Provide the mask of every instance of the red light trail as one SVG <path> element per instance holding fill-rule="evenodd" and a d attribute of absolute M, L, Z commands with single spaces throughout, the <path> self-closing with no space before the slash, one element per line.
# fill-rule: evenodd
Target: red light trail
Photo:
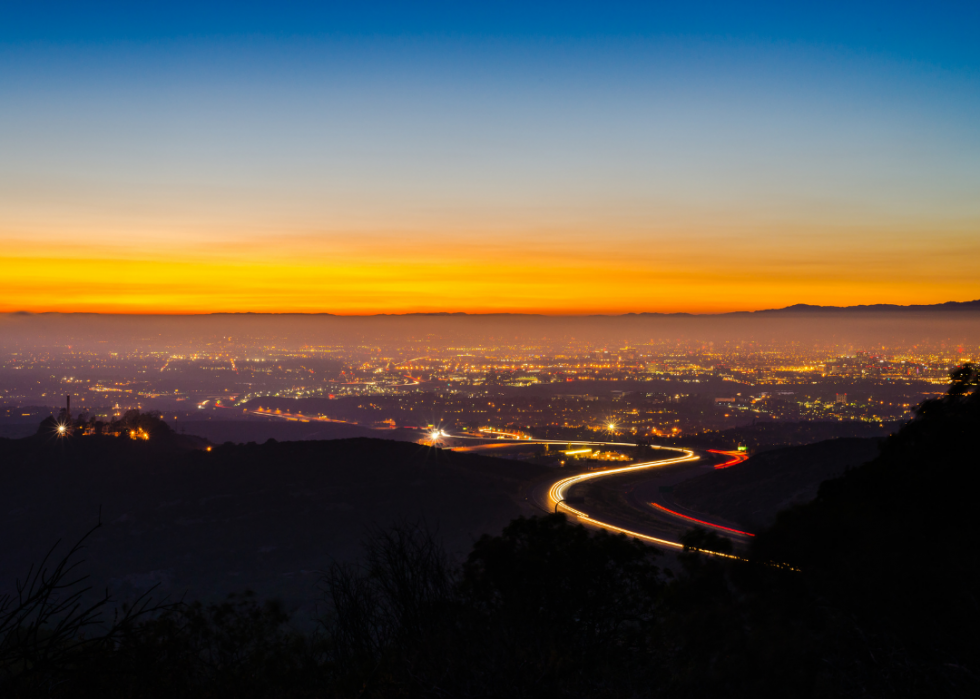
<path fill-rule="evenodd" d="M 719 454 L 731 457 L 733 458 L 731 460 L 721 464 L 716 465 L 714 469 L 723 469 L 743 462 L 748 459 L 748 455 L 742 452 L 731 452 L 715 450 L 707 450 L 711 453 Z"/>
<path fill-rule="evenodd" d="M 654 507 L 675 516 L 711 527 L 750 537 L 754 537 L 754 534 L 726 527 L 701 520 L 676 512 L 656 503 L 649 503 Z"/>

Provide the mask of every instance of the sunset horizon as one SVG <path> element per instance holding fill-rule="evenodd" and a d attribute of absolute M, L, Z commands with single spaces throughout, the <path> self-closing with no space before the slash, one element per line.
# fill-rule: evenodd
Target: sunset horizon
<path fill-rule="evenodd" d="M 680 315 L 703 316 L 764 313 L 771 312 L 801 311 L 872 310 L 883 308 L 890 310 L 939 310 L 980 304 L 980 299 L 966 299 L 941 301 L 934 303 L 858 303 L 843 305 L 804 303 L 793 303 L 786 306 L 761 308 L 744 308 L 700 311 L 672 310 L 577 311 L 573 310 L 560 312 L 544 310 L 429 310 L 384 311 L 352 313 L 326 310 L 260 310 L 159 311 L 73 310 L 30 310 L 22 308 L 7 310 L 0 310 L 0 314 L 13 315 L 35 315 L 58 314 L 69 315 L 160 316 L 251 315 L 294 315 L 348 317 L 373 317 L 427 315 L 432 316 L 459 316 L 532 315 L 551 317 L 571 317 L 602 316 L 613 317 L 655 315 Z"/>

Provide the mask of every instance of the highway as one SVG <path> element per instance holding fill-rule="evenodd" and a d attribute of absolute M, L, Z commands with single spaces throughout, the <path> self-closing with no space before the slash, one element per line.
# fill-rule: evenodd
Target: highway
<path fill-rule="evenodd" d="M 670 456 L 666 458 L 607 470 L 582 473 L 555 481 L 548 489 L 547 500 L 549 508 L 554 507 L 556 512 L 560 509 L 573 515 L 593 526 L 625 534 L 651 543 L 674 548 L 684 548 L 680 542 L 657 537 L 637 530 L 619 526 L 609 521 L 605 521 L 587 513 L 582 509 L 571 506 L 565 502 L 569 489 L 576 484 L 605 477 L 666 467 L 672 465 L 696 461 L 701 458 L 690 449 L 659 448 L 673 452 L 679 452 L 679 456 Z"/>
<path fill-rule="evenodd" d="M 590 471 L 537 483 L 527 491 L 526 498 L 530 504 L 545 511 L 564 511 L 585 525 L 625 534 L 654 545 L 676 549 L 684 548 L 678 534 L 664 534 L 664 531 L 682 532 L 694 527 L 709 528 L 736 541 L 744 541 L 750 534 L 711 520 L 703 515 L 694 516 L 681 510 L 677 506 L 667 507 L 657 502 L 658 483 L 662 480 L 676 482 L 720 467 L 712 463 L 719 458 L 708 453 L 699 454 L 695 450 L 673 447 L 650 447 L 665 452 L 664 458 L 597 471 Z M 577 485 L 607 478 L 628 476 L 634 474 L 642 476 L 648 472 L 650 478 L 633 479 L 624 489 L 631 512 L 613 513 L 609 512 L 597 513 L 595 508 L 572 497 L 569 503 L 569 491 Z M 490 450 L 508 446 L 540 444 L 635 447 L 633 443 L 615 442 L 519 439 L 497 439 L 482 447 L 457 447 L 460 451 Z M 479 439 L 470 435 L 451 435 L 442 431 L 441 436 L 448 439 Z M 655 526 L 658 520 L 668 526 Z"/>

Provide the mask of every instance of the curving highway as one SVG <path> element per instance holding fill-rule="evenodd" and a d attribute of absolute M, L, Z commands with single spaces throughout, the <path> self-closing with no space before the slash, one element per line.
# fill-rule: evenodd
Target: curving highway
<path fill-rule="evenodd" d="M 618 526 L 610 522 L 603 521 L 579 509 L 572 507 L 565 502 L 568 489 L 575 484 L 608 476 L 650 469 L 699 460 L 701 458 L 692 450 L 675 448 L 653 447 L 682 453 L 681 456 L 647 462 L 601 471 L 584 473 L 558 480 L 548 489 L 548 505 L 553 505 L 556 511 L 560 508 L 577 516 L 594 526 L 626 534 L 645 541 L 675 548 L 683 548 L 682 543 L 653 536 Z"/>
<path fill-rule="evenodd" d="M 638 523 L 625 512 L 622 520 L 609 513 L 598 515 L 574 498 L 569 501 L 568 492 L 574 486 L 584 482 L 636 472 L 651 471 L 651 476 L 663 469 L 672 471 L 675 481 L 677 475 L 675 466 L 686 464 L 695 465 L 704 458 L 693 450 L 675 447 L 650 446 L 651 448 L 675 454 L 665 458 L 599 471 L 586 472 L 538 484 L 528 491 L 526 499 L 539 508 L 548 511 L 562 510 L 576 517 L 584 524 L 624 534 L 652 544 L 677 549 L 684 548 L 678 539 L 667 538 L 654 527 L 645 527 Z M 652 481 L 636 492 L 629 492 L 626 500 L 637 510 L 641 510 L 649 518 L 666 521 L 675 527 L 707 526 L 726 536 L 741 539 L 751 534 L 667 508 L 650 500 L 655 498 L 656 482 Z M 520 439 L 502 439 L 498 436 L 492 443 L 484 446 L 488 449 L 520 444 L 549 444 L 636 447 L 634 443 L 614 442 Z M 441 436 L 453 439 L 480 439 L 470 435 L 451 435 L 441 431 Z M 713 461 L 717 458 L 705 452 L 706 460 Z M 697 471 L 710 470 L 716 466 L 707 465 Z M 481 447 L 461 447 L 462 450 L 473 450 Z"/>

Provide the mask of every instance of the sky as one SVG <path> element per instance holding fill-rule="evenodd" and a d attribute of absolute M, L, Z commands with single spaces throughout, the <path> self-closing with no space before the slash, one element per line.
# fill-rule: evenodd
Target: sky
<path fill-rule="evenodd" d="M 257 312 L 399 313 L 420 312 L 530 312 L 554 314 L 757 310 L 791 305 L 920 304 L 980 299 L 977 265 L 980 237 L 980 3 L 489 2 L 485 3 L 47 2 L 7 3 L 0 12 L 0 311 L 156 313 Z"/>

